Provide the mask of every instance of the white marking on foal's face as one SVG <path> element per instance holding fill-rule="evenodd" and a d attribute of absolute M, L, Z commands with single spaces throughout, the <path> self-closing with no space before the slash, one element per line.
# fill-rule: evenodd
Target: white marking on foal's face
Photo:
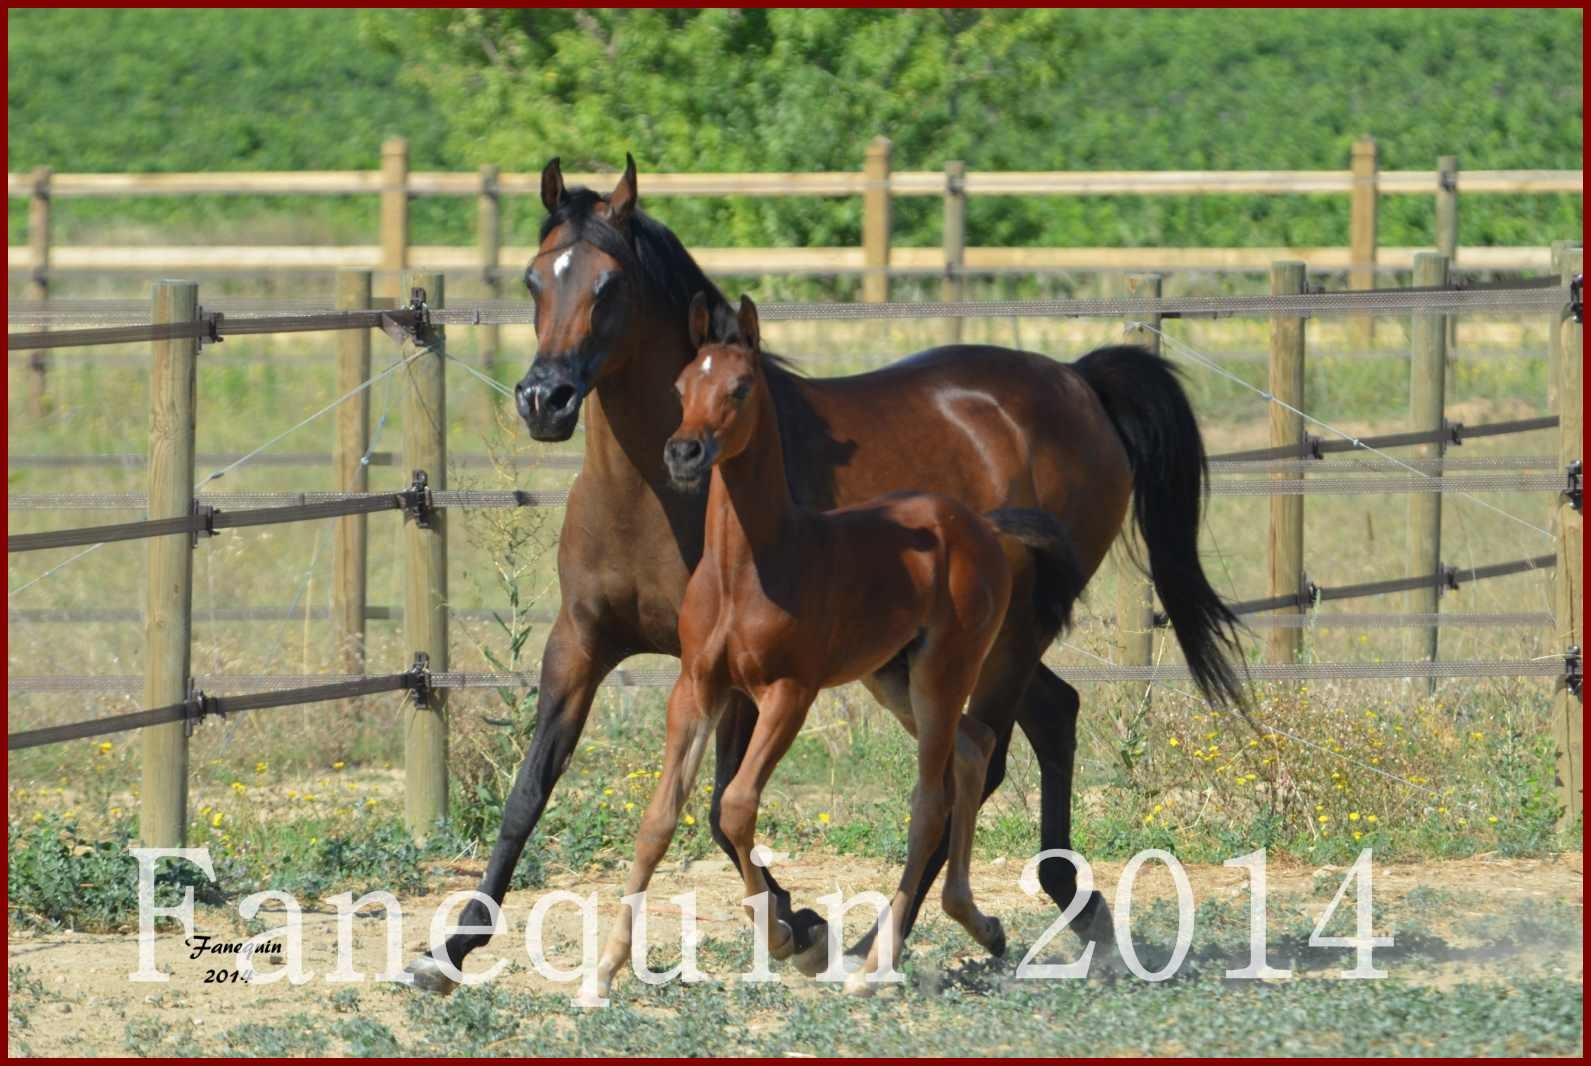
<path fill-rule="evenodd" d="M 712 356 L 706 356 L 699 372 L 704 376 L 711 372 L 712 362 Z"/>
<path fill-rule="evenodd" d="M 568 267 L 572 256 L 572 250 L 565 250 L 555 261 L 553 266 L 555 277 L 560 279 Z"/>

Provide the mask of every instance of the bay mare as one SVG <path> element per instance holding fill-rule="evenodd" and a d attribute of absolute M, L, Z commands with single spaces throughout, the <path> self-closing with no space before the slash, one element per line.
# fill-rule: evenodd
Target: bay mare
<path fill-rule="evenodd" d="M 548 213 L 524 280 L 535 305 L 538 355 L 515 391 L 518 410 L 535 440 L 566 441 L 587 411 L 583 468 L 571 488 L 557 553 L 561 604 L 544 648 L 535 731 L 510 793 L 479 891 L 501 903 L 524 847 L 577 746 L 598 685 L 624 658 L 645 652 L 679 655 L 678 610 L 703 546 L 705 495 L 674 488 L 663 465 L 663 448 L 682 416 L 673 381 L 694 357 L 687 323 L 692 296 L 704 291 L 715 320 L 735 313 L 670 230 L 640 211 L 633 158 L 609 196 L 567 186 L 556 158 L 542 171 L 541 198 Z M 1208 582 L 1196 546 L 1206 478 L 1204 445 L 1188 401 L 1169 363 L 1137 346 L 1102 347 L 1067 365 L 1042 355 L 991 346 L 958 345 L 929 349 L 867 374 L 831 379 L 804 378 L 773 358 L 766 363 L 791 491 L 800 505 L 821 511 L 906 489 L 948 495 L 980 513 L 1002 508 L 1039 508 L 1063 522 L 1085 581 L 1095 572 L 1120 531 L 1131 501 L 1154 583 L 1196 682 L 1212 702 L 1242 701 L 1233 666 L 1235 620 Z M 985 798 L 1003 779 L 1009 738 L 1018 724 L 1034 749 L 1041 771 L 1040 836 L 1043 849 L 1070 849 L 1072 780 L 1080 695 L 1039 660 L 1061 627 L 1036 567 L 1018 559 L 1008 611 L 967 708 L 997 737 L 984 785 Z M 733 861 L 737 852 L 720 827 L 721 799 L 757 726 L 756 706 L 737 693 L 718 719 L 711 829 Z M 826 928 L 814 910 L 792 910 L 790 895 L 769 875 L 776 918 L 790 925 L 803 970 L 822 969 Z M 454 967 L 491 936 L 463 927 L 490 927 L 485 905 L 472 901 L 442 949 Z M 1039 865 L 1039 884 L 1064 909 L 1078 891 L 1072 863 L 1054 856 Z M 1096 890 L 1070 925 L 1085 941 L 1112 937 L 1108 908 Z M 410 963 L 419 987 L 447 992 L 452 981 L 429 954 Z M 941 842 L 915 892 L 902 933 L 907 932 L 947 855 Z"/>

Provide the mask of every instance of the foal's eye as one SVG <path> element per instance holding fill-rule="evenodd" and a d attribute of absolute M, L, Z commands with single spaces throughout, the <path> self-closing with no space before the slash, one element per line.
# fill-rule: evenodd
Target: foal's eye
<path fill-rule="evenodd" d="M 749 394 L 751 390 L 751 383 L 742 381 L 731 392 L 731 399 L 737 402 L 743 401 Z"/>
<path fill-rule="evenodd" d="M 533 295 L 539 295 L 541 291 L 541 281 L 533 268 L 526 272 L 524 280 L 527 290 Z"/>

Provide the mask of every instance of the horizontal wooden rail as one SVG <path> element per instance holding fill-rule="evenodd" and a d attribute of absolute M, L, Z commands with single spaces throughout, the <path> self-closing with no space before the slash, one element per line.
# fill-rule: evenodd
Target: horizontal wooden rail
<path fill-rule="evenodd" d="M 60 245 L 50 251 L 49 273 L 92 271 L 324 271 L 380 268 L 381 249 L 376 245 L 139 246 Z M 970 247 L 965 250 L 965 270 L 972 273 L 1084 270 L 1208 270 L 1263 271 L 1278 259 L 1302 259 L 1316 272 L 1347 270 L 1350 264 L 1349 248 L 1052 248 Z M 865 270 L 861 248 L 852 247 L 811 247 L 803 248 L 696 248 L 692 254 L 706 272 L 733 275 L 800 274 L 860 274 Z M 1549 270 L 1551 263 L 1550 247 L 1465 247 L 1461 252 L 1463 270 Z M 474 246 L 411 246 L 410 262 L 438 271 L 479 271 L 480 258 Z M 890 274 L 940 275 L 944 268 L 943 248 L 896 246 L 891 249 Z M 1383 247 L 1377 251 L 1381 270 L 1409 270 L 1420 248 Z M 498 269 L 518 273 L 534 252 L 530 247 L 503 247 Z M 8 246 L 8 272 L 32 271 L 34 261 L 28 246 Z"/>
<path fill-rule="evenodd" d="M 1247 194 L 1264 195 L 1346 194 L 1352 190 L 1352 176 L 1349 170 L 1242 171 L 968 172 L 964 190 L 970 195 L 1134 196 Z M 382 173 L 372 170 L 121 174 L 105 173 L 61 173 L 50 176 L 50 196 L 65 198 L 210 195 L 355 195 L 381 192 Z M 643 193 L 648 196 L 854 196 L 862 194 L 865 180 L 860 172 L 657 173 L 644 175 Z M 1462 172 L 1459 183 L 1464 194 L 1581 193 L 1584 187 L 1582 170 L 1476 170 Z M 413 172 L 407 176 L 411 195 L 472 197 L 482 189 L 478 172 Z M 942 196 L 947 188 L 943 171 L 898 171 L 887 179 L 892 196 Z M 1438 188 L 1438 171 L 1381 171 L 1379 181 L 1382 194 L 1431 194 Z M 503 195 L 538 195 L 539 173 L 501 173 L 497 187 Z M 25 199 L 34 193 L 33 175 L 8 172 L 8 197 Z M 566 173 L 567 182 L 602 188 L 616 180 L 616 174 Z"/>

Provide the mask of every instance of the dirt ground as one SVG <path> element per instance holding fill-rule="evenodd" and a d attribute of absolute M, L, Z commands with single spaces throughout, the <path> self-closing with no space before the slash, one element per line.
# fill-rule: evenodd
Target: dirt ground
<path fill-rule="evenodd" d="M 427 994 L 369 981 L 384 965 L 385 933 L 376 919 L 355 922 L 355 968 L 367 974 L 367 983 L 349 986 L 326 982 L 336 952 L 335 911 L 304 900 L 303 943 L 307 984 L 205 984 L 205 970 L 232 962 L 228 958 L 192 960 L 176 935 L 162 935 L 157 942 L 157 966 L 171 977 L 167 984 L 130 983 L 139 952 L 135 935 L 9 932 L 8 963 L 39 983 L 24 1049 L 36 1055 L 126 1054 L 129 1022 L 161 1026 L 175 1053 L 201 1033 L 246 1022 L 270 1024 L 326 1005 L 340 989 L 359 989 L 358 1014 L 374 1018 L 402 1037 L 410 1023 L 405 998 Z M 1416 890 L 1447 892 L 1425 929 L 1452 929 L 1446 940 L 1460 948 L 1477 920 L 1518 912 L 1526 902 L 1583 908 L 1583 856 L 1577 853 L 1544 860 L 1467 859 L 1460 861 L 1374 867 L 1377 935 L 1387 934 L 1381 915 Z M 750 943 L 751 929 L 739 906 L 740 882 L 723 858 L 663 866 L 652 887 L 649 923 L 655 958 L 677 958 L 678 910 L 668 898 L 695 889 L 702 940 Z M 556 889 L 598 894 L 601 904 L 600 935 L 605 937 L 617 908 L 622 870 L 557 878 L 542 888 L 511 893 L 504 910 L 507 930 L 473 956 L 465 969 L 475 973 L 499 959 L 511 960 L 496 980 L 518 990 L 575 992 L 573 983 L 555 987 L 531 967 L 524 943 L 525 926 L 537 898 Z M 880 862 L 825 855 L 783 858 L 774 868 L 800 904 L 812 905 L 825 893 L 888 889 L 897 873 Z M 1433 986 L 1518 975 L 1533 965 L 1530 951 L 1499 957 L 1456 951 L 1448 961 L 1377 959 L 1398 980 Z M 1056 913 L 1048 900 L 1031 898 L 1019 888 L 1020 861 L 998 860 L 976 864 L 973 880 L 983 909 L 1015 927 L 1038 929 Z M 1269 872 L 1271 938 L 1301 902 L 1312 917 L 1324 910 L 1345 870 L 1273 865 Z M 1239 868 L 1187 866 L 1196 906 L 1213 899 L 1246 909 L 1249 875 Z M 560 904 L 547 917 L 545 938 L 551 963 L 568 967 L 578 962 L 580 919 L 574 907 Z M 405 962 L 424 944 L 440 895 L 404 899 Z M 1134 895 L 1134 918 L 1157 901 L 1176 898 L 1166 867 L 1151 861 L 1140 871 Z M 234 942 L 248 936 L 232 908 L 199 908 L 195 932 Z M 1583 983 L 1583 952 L 1579 936 L 1554 945 L 1551 967 L 1539 975 Z M 461 862 L 450 867 L 449 892 L 474 888 L 480 866 Z M 775 962 L 781 980 L 816 995 L 839 994 Z M 1095 885 L 1113 898 L 1122 863 L 1097 864 Z M 1075 954 L 1074 940 L 1064 933 L 1051 943 L 1048 957 L 1070 960 Z M 734 980 L 736 974 L 713 967 L 704 952 L 703 968 L 711 979 Z M 1031 946 L 1018 935 L 1010 946 L 1013 965 Z M 964 937 L 960 960 L 980 959 L 983 953 Z M 634 986 L 635 978 L 625 973 L 614 987 L 615 998 Z M 9 1053 L 19 1053 L 17 1029 L 8 1029 Z M 858 926 L 866 919 L 859 910 L 850 920 Z M 1330 979 L 1328 970 L 1302 979 Z M 277 967 L 259 966 L 268 977 Z M 924 915 L 938 915 L 933 902 Z"/>

